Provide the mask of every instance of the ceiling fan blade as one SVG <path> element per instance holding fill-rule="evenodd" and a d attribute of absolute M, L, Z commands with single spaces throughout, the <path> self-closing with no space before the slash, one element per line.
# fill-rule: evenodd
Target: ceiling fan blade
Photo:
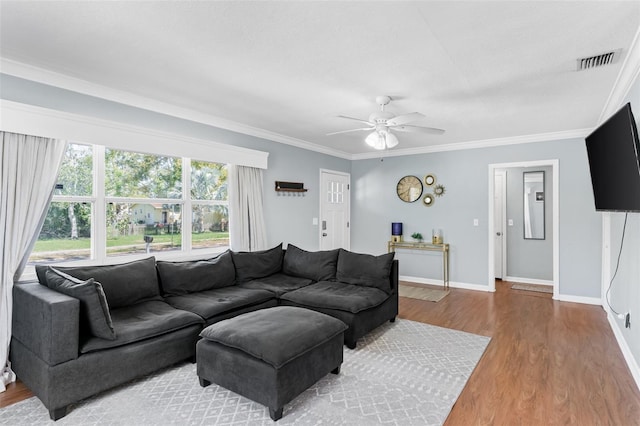
<path fill-rule="evenodd" d="M 373 126 L 373 124 L 366 120 L 342 115 L 338 115 L 337 117 L 346 119 L 368 124 Z"/>
<path fill-rule="evenodd" d="M 441 135 L 445 133 L 445 130 L 441 129 L 428 127 L 409 125 L 402 125 L 400 126 L 392 126 L 391 128 L 394 130 L 404 132 L 416 132 L 435 135 Z"/>
<path fill-rule="evenodd" d="M 352 129 L 348 130 L 340 131 L 328 133 L 326 134 L 327 136 L 332 135 L 340 134 L 345 133 L 357 131 L 371 131 L 375 130 L 375 127 L 370 127 L 366 128 Z"/>
<path fill-rule="evenodd" d="M 392 126 L 398 126 L 425 118 L 425 115 L 418 112 L 412 112 L 414 113 L 404 114 L 387 120 L 387 125 Z"/>

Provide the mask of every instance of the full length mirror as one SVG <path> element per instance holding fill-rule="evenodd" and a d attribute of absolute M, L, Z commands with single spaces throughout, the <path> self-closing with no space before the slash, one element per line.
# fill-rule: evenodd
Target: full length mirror
<path fill-rule="evenodd" d="M 523 194 L 524 204 L 523 209 L 524 215 L 523 219 L 524 227 L 524 239 L 537 239 L 541 240 L 545 239 L 545 175 L 544 171 L 539 171 L 535 172 L 523 172 Z"/>

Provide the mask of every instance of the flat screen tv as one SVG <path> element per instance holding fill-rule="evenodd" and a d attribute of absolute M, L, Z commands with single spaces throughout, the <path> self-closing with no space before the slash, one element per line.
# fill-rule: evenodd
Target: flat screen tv
<path fill-rule="evenodd" d="M 586 144 L 596 210 L 601 211 L 640 212 L 640 145 L 636 123 L 632 112 L 630 103 L 628 103 L 586 137 Z"/>

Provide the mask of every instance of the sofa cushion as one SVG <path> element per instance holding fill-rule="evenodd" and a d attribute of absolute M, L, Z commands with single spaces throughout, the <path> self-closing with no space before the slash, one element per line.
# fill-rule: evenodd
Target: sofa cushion
<path fill-rule="evenodd" d="M 50 266 L 46 271 L 46 278 L 52 289 L 80 300 L 80 314 L 82 318 L 80 326 L 86 330 L 81 330 L 82 333 L 88 333 L 102 339 L 115 340 L 116 336 L 105 295 L 102 286 L 92 278 L 85 281 L 81 280 L 57 270 Z"/>
<path fill-rule="evenodd" d="M 287 275 L 280 273 L 275 274 L 264 278 L 257 279 L 238 285 L 240 288 L 263 289 L 275 293 L 276 297 L 280 297 L 284 293 L 304 287 L 312 283 L 311 279 Z"/>
<path fill-rule="evenodd" d="M 101 283 L 110 309 L 129 306 L 142 301 L 153 300 L 162 300 L 160 293 L 154 257 L 143 259 L 122 264 L 93 266 L 63 267 L 55 267 L 60 271 L 71 275 L 82 280 L 87 280 L 91 278 Z M 40 282 L 50 287 L 44 276 L 45 269 L 35 267 Z"/>
<path fill-rule="evenodd" d="M 228 251 L 212 259 L 204 260 L 176 262 L 162 261 L 157 261 L 158 274 L 160 278 L 160 283 L 162 290 L 165 295 L 179 295 L 229 286 L 235 284 L 235 269 L 231 255 Z"/>
<path fill-rule="evenodd" d="M 196 324 L 203 325 L 203 320 L 198 315 L 177 309 L 162 301 L 146 301 L 137 304 L 112 310 L 111 315 L 117 338 L 112 341 L 94 338 L 90 338 L 81 345 L 80 352 L 85 353 L 124 345 L 165 334 Z"/>
<path fill-rule="evenodd" d="M 299 305 L 320 308 L 332 309 L 355 313 L 372 308 L 381 304 L 390 296 L 383 291 L 376 288 L 347 284 L 339 282 L 322 281 L 285 294 L 280 298 Z"/>
<path fill-rule="evenodd" d="M 274 298 L 274 294 L 266 290 L 249 289 L 236 286 L 232 286 L 177 296 L 170 296 L 165 299 L 167 303 L 176 308 L 192 312 L 205 319 L 209 319 L 213 317 L 245 306 L 257 304 L 270 300 Z"/>
<path fill-rule="evenodd" d="M 377 256 L 355 253 L 340 248 L 337 265 L 337 270 L 336 277 L 337 281 L 360 286 L 364 286 L 377 288 L 389 293 L 391 292 L 390 276 L 392 264 L 395 252 Z"/>
<path fill-rule="evenodd" d="M 261 251 L 249 252 L 232 252 L 232 256 L 236 271 L 236 282 L 241 283 L 250 281 L 254 279 L 266 277 L 281 271 L 282 267 L 283 255 L 282 242 L 279 245 L 271 249 Z"/>
<path fill-rule="evenodd" d="M 347 325 L 341 321 L 328 315 L 302 308 L 282 306 L 270 308 L 244 314 L 212 325 L 204 329 L 200 334 L 204 339 L 219 343 L 225 346 L 238 349 L 271 365 L 275 368 L 279 368 L 310 350 L 321 345 L 340 334 L 347 329 Z"/>
<path fill-rule="evenodd" d="M 284 257 L 282 270 L 284 274 L 311 279 L 314 281 L 326 281 L 335 280 L 339 250 L 321 251 L 310 252 L 301 249 L 291 244 L 288 244 Z"/>

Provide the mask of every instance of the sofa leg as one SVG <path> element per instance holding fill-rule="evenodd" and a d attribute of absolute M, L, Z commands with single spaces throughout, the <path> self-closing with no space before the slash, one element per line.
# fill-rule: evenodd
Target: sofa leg
<path fill-rule="evenodd" d="M 389 320 L 392 324 L 393 323 L 396 321 L 396 317 L 395 316 Z"/>
<path fill-rule="evenodd" d="M 356 347 L 356 341 L 352 341 L 354 342 L 345 342 L 345 345 L 350 349 L 355 349 Z"/>
<path fill-rule="evenodd" d="M 56 421 L 60 419 L 65 416 L 66 416 L 67 412 L 67 406 L 63 407 L 57 409 L 49 410 L 50 419 L 54 421 Z"/>
<path fill-rule="evenodd" d="M 269 413 L 272 420 L 275 421 L 276 421 L 282 418 L 283 411 L 283 407 L 277 408 L 279 409 L 274 409 L 270 407 L 269 409 Z"/>
<path fill-rule="evenodd" d="M 206 387 L 210 385 L 211 383 L 212 382 L 201 377 L 199 377 L 199 382 L 201 386 L 202 387 Z"/>
<path fill-rule="evenodd" d="M 340 374 L 341 366 L 342 365 L 338 365 L 335 369 L 331 371 L 331 373 L 336 375 Z"/>

